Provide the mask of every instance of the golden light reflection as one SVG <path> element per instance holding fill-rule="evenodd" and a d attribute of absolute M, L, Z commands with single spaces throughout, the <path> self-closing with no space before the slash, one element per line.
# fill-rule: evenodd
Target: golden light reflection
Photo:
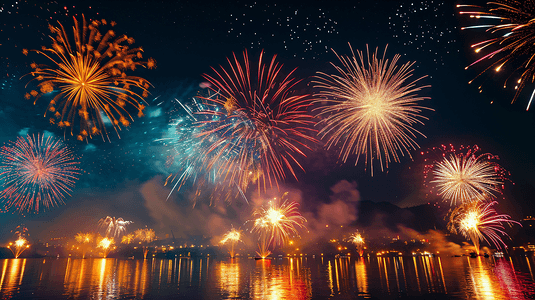
<path fill-rule="evenodd" d="M 0 288 L 1 294 L 3 298 L 10 298 L 11 295 L 18 290 L 19 286 L 21 285 L 24 274 L 24 270 L 26 263 L 26 259 L 10 259 L 5 261 L 2 272 L 2 276 L 0 280 Z"/>
<path fill-rule="evenodd" d="M 333 279 L 331 262 L 329 259 L 328 263 L 328 267 L 329 281 L 329 287 L 331 291 L 331 296 L 334 296 L 334 294 Z"/>
<path fill-rule="evenodd" d="M 248 296 L 253 299 L 269 299 L 273 300 L 284 299 L 310 299 L 312 296 L 312 290 L 310 277 L 310 273 L 301 271 L 298 276 L 297 268 L 292 269 L 286 264 L 272 264 L 271 260 L 258 260 L 251 279 L 251 288 L 252 294 Z M 300 260 L 300 257 L 295 260 Z"/>
<path fill-rule="evenodd" d="M 447 295 L 447 288 L 445 282 L 444 275 L 443 271 L 442 264 L 440 257 L 438 257 L 438 261 L 440 269 L 441 279 L 442 279 L 442 283 L 444 290 L 444 291 Z"/>
<path fill-rule="evenodd" d="M 419 292 L 421 292 L 421 287 L 417 265 L 416 257 L 412 256 L 414 267 L 416 279 Z"/>
<path fill-rule="evenodd" d="M 219 265 L 219 285 L 221 292 L 229 298 L 238 298 L 240 294 L 240 264 L 233 259 L 231 259 L 230 262 L 221 262 Z"/>
<path fill-rule="evenodd" d="M 181 297 L 184 290 L 193 298 L 214 298 L 289 299 L 332 298 L 339 297 L 356 298 L 410 296 L 432 294 L 449 294 L 470 299 L 521 299 L 535 290 L 535 284 L 531 281 L 528 262 L 524 257 L 513 260 L 518 270 L 513 269 L 513 261 L 508 259 L 435 257 L 417 256 L 413 257 L 330 258 L 325 258 L 325 266 L 320 259 L 296 257 L 254 261 L 246 259 L 218 260 L 189 258 L 134 260 L 109 259 L 8 259 L 0 261 L 0 297 L 8 298 L 19 295 L 18 291 L 35 291 L 38 298 L 40 290 L 45 286 L 51 298 L 56 294 L 66 298 L 88 298 L 97 299 L 120 298 L 151 298 L 169 294 L 169 289 L 178 290 Z M 312 295 L 312 278 L 315 278 L 314 295 Z"/>
<path fill-rule="evenodd" d="M 368 290 L 368 278 L 365 259 L 362 257 L 356 261 L 355 262 L 355 272 L 357 284 L 357 288 L 359 295 L 360 296 L 364 294 L 364 295 L 368 295 L 369 291 Z"/>
<path fill-rule="evenodd" d="M 6 274 L 7 266 L 9 261 L 8 260 L 4 260 L 4 262 L 2 270 L 2 275 L 0 279 L 0 293 L 2 290 L 2 288 L 4 280 Z"/>
<path fill-rule="evenodd" d="M 504 295 L 497 280 L 493 280 L 493 275 L 491 270 L 489 270 L 489 266 L 484 262 L 483 262 L 481 257 L 477 257 L 476 259 L 469 258 L 467 257 L 470 275 L 475 296 L 476 299 L 488 300 L 489 299 L 506 299 L 506 295 Z"/>

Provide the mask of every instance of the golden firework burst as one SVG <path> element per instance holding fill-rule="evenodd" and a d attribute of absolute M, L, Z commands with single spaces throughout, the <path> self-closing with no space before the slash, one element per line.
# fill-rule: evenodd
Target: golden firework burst
<path fill-rule="evenodd" d="M 418 135 L 425 136 L 411 126 L 418 124 L 422 124 L 427 118 L 421 115 L 422 110 L 432 110 L 417 104 L 428 97 L 418 97 L 416 93 L 429 86 L 417 86 L 416 84 L 421 78 L 411 81 L 413 61 L 397 66 L 400 55 L 395 55 L 391 61 L 386 58 L 386 48 L 381 58 L 377 48 L 373 54 L 367 50 L 367 56 L 357 50 L 357 57 L 351 48 L 352 57 L 336 54 L 342 65 L 331 64 L 338 71 L 338 75 L 319 73 L 314 82 L 319 91 L 316 95 L 317 102 L 327 103 L 320 108 L 319 116 L 324 119 L 319 123 L 325 125 L 320 131 L 320 136 L 327 139 L 326 146 L 329 149 L 341 144 L 340 157 L 345 163 L 350 155 L 356 155 L 356 165 L 361 155 L 365 155 L 365 163 L 370 165 L 372 176 L 374 160 L 378 160 L 382 171 L 393 161 L 399 162 L 399 156 L 406 154 L 412 158 L 410 151 L 419 147 L 415 140 Z"/>
<path fill-rule="evenodd" d="M 88 22 L 83 15 L 81 24 L 74 18 L 74 44 L 69 41 L 67 31 L 59 21 L 57 27 L 50 25 L 52 47 L 33 51 L 45 57 L 51 61 L 51 65 L 31 63 L 32 70 L 31 74 L 38 83 L 39 91 L 33 90 L 24 96 L 28 99 L 35 97 L 34 103 L 44 95 L 51 93 L 58 93 L 50 100 L 46 114 L 51 114 L 50 123 L 69 130 L 73 136 L 75 127 L 80 127 L 76 136 L 80 141 L 98 135 L 106 138 L 108 134 L 106 126 L 111 124 L 118 135 L 122 125 L 127 128 L 133 120 L 129 110 L 133 109 L 137 110 L 137 115 L 142 117 L 145 106 L 144 97 L 148 96 L 149 82 L 141 77 L 132 76 L 125 74 L 139 67 L 151 68 L 155 67 L 155 62 L 152 58 L 145 62 L 141 60 L 143 51 L 141 47 L 130 47 L 134 42 L 133 38 L 123 35 L 116 37 L 116 32 L 110 29 L 103 35 L 99 30 L 99 26 L 106 24 L 105 20 L 95 20 Z"/>

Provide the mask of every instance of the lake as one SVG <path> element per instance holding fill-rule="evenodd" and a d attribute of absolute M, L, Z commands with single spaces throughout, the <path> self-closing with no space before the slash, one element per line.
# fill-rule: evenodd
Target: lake
<path fill-rule="evenodd" d="M 197 258 L 130 260 L 107 258 L 78 259 L 54 258 L 8 259 L 0 260 L 0 299 L 99 299 L 122 298 L 157 299 L 345 299 L 366 298 L 393 299 L 400 298 L 443 299 L 535 299 L 535 286 L 532 268 L 535 262 L 533 257 L 489 258 L 415 256 L 409 257 L 332 258 L 322 257 L 302 257 L 257 261 L 245 258 L 227 259 L 209 257 Z"/>

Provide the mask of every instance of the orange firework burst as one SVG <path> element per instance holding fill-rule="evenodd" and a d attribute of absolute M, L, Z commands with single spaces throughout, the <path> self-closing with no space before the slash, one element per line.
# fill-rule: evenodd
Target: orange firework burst
<path fill-rule="evenodd" d="M 81 170 L 77 167 L 79 163 L 68 147 L 63 144 L 61 140 L 50 137 L 45 138 L 43 134 L 36 136 L 19 137 L 16 142 L 7 145 L 0 148 L 0 178 L 4 180 L 3 189 L 0 195 L 8 209 L 14 208 L 20 212 L 25 211 L 34 211 L 38 213 L 42 205 L 47 208 L 62 204 L 65 197 L 70 192 Z"/>
<path fill-rule="evenodd" d="M 269 202 L 269 208 L 262 207 L 254 212 L 253 216 L 258 216 L 254 221 L 254 225 L 252 231 L 260 233 L 259 242 L 259 250 L 258 254 L 263 258 L 267 257 L 272 252 L 268 249 L 271 244 L 273 244 L 273 246 L 282 245 L 288 240 L 291 235 L 298 235 L 297 227 L 304 228 L 303 224 L 307 220 L 299 213 L 298 208 L 299 204 L 296 202 L 289 202 L 286 198 L 288 193 L 284 193 L 281 198 L 282 204 L 279 204 L 280 201 L 276 198 Z"/>
<path fill-rule="evenodd" d="M 210 108 L 198 113 L 205 116 L 197 125 L 201 130 L 195 138 L 209 142 L 207 147 L 202 149 L 206 168 L 215 172 L 222 179 L 245 188 L 251 181 L 256 180 L 259 189 L 278 185 L 278 181 L 286 178 L 286 173 L 290 172 L 296 178 L 294 167 L 303 169 L 297 158 L 305 155 L 305 150 L 310 148 L 306 142 L 317 142 L 312 135 L 312 117 L 307 111 L 311 103 L 309 95 L 301 95 L 294 93 L 293 89 L 298 82 L 292 78 L 293 71 L 286 75 L 281 70 L 283 65 L 276 62 L 276 55 L 265 65 L 262 52 L 257 64 L 250 64 L 247 52 L 243 52 L 244 63 L 240 62 L 236 56 L 229 60 L 229 70 L 222 68 L 220 72 L 213 68 L 217 76 L 203 75 L 211 84 L 210 88 L 217 94 L 204 98 Z"/>
<path fill-rule="evenodd" d="M 479 254 L 479 242 L 483 240 L 490 244 L 494 244 L 499 249 L 506 246 L 501 236 L 509 237 L 504 230 L 503 222 L 510 225 L 514 223 L 521 224 L 513 220 L 510 220 L 510 216 L 503 214 L 498 214 L 492 206 L 498 203 L 495 201 L 486 203 L 484 202 L 474 202 L 461 205 L 452 211 L 448 227 L 454 234 L 459 232 L 472 241 L 476 249 L 476 253 Z"/>
<path fill-rule="evenodd" d="M 110 29 L 103 35 L 97 28 L 107 22 L 95 20 L 89 22 L 83 17 L 82 25 L 74 18 L 74 45 L 69 40 L 67 31 L 60 22 L 58 27 L 50 26 L 52 47 L 34 51 L 52 61 L 52 66 L 41 64 L 31 63 L 33 70 L 31 74 L 38 82 L 40 92 L 32 91 L 26 94 L 27 99 L 35 97 L 34 103 L 44 94 L 58 92 L 50 102 L 48 106 L 48 111 L 52 116 L 50 122 L 64 128 L 69 128 L 72 136 L 75 125 L 75 121 L 79 119 L 79 132 L 76 137 L 81 140 L 97 135 L 107 136 L 106 123 L 111 123 L 117 133 L 122 126 L 127 127 L 133 119 L 127 109 L 128 106 L 136 108 L 138 116 L 142 116 L 145 102 L 143 98 L 148 96 L 149 82 L 141 77 L 130 76 L 125 73 L 134 70 L 139 66 L 150 68 L 155 66 L 154 60 L 142 61 L 142 48 L 128 46 L 134 43 L 133 38 L 122 35 L 117 37 L 114 31 Z M 131 88 L 135 87 L 141 94 Z"/>
<path fill-rule="evenodd" d="M 416 105 L 428 97 L 418 97 L 415 93 L 426 87 L 420 87 L 415 84 L 422 78 L 409 82 L 414 62 L 396 66 L 401 55 L 395 55 L 391 62 L 386 57 L 386 48 L 381 59 L 378 54 L 378 48 L 371 56 L 368 49 L 366 58 L 359 50 L 356 57 L 351 48 L 352 57 L 339 55 L 335 53 L 343 66 L 332 64 L 339 74 L 333 75 L 321 73 L 316 77 L 315 86 L 320 90 L 317 96 L 319 102 L 328 102 L 326 106 L 320 108 L 319 116 L 325 117 L 320 123 L 325 125 L 320 131 L 321 138 L 327 138 L 326 147 L 329 149 L 341 144 L 340 157 L 345 162 L 352 154 L 356 155 L 357 164 L 361 155 L 365 156 L 365 165 L 369 165 L 373 176 L 373 160 L 378 160 L 382 171 L 393 161 L 399 162 L 399 154 L 411 156 L 410 151 L 419 147 L 415 140 L 417 135 L 425 136 L 411 126 L 418 123 L 423 125 L 422 120 L 427 119 L 419 114 L 425 109 L 431 109 Z"/>
<path fill-rule="evenodd" d="M 478 21 L 485 20 L 491 24 L 481 24 L 460 28 L 464 29 L 479 29 L 484 28 L 492 37 L 472 45 L 476 53 L 483 55 L 465 69 L 483 62 L 490 62 L 490 66 L 486 67 L 476 78 L 490 70 L 497 72 L 504 70 L 509 73 L 504 85 L 505 89 L 511 78 L 516 92 L 512 102 L 516 101 L 525 86 L 535 81 L 535 63 L 533 59 L 535 52 L 535 38 L 533 34 L 535 27 L 534 18 L 535 20 L 535 0 L 514 1 L 508 0 L 497 0 L 488 3 L 486 7 L 474 5 L 456 5 L 472 11 L 461 11 L 460 14 L 465 14 Z M 525 110 L 529 110 L 535 94 L 534 89 Z"/>

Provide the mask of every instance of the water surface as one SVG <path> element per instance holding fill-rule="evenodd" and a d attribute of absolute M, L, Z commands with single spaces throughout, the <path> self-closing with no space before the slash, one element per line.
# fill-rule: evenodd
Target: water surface
<path fill-rule="evenodd" d="M 535 286 L 532 268 L 535 262 L 533 257 L 494 258 L 444 257 L 418 257 L 328 258 L 285 258 L 273 260 L 259 261 L 242 258 L 238 259 L 190 258 L 133 260 L 109 259 L 10 259 L 0 260 L 0 299 L 67 299 L 88 298 L 99 299 L 122 298 L 157 299 L 336 299 L 374 298 L 389 299 L 417 297 L 435 299 L 535 299 Z"/>

